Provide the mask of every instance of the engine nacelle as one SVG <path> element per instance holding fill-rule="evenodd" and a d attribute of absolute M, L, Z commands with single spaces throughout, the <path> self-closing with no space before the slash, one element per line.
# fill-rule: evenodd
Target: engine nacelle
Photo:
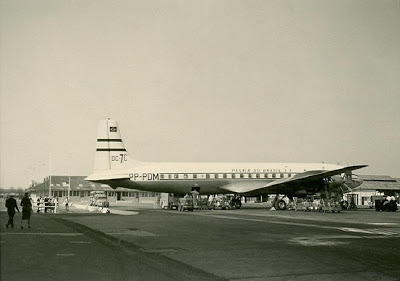
<path fill-rule="evenodd" d="M 345 178 L 344 180 L 340 175 L 336 175 L 329 178 L 328 179 L 328 184 L 330 189 L 338 188 L 342 186 L 345 182 Z"/>
<path fill-rule="evenodd" d="M 299 190 L 298 190 L 293 194 L 297 197 L 304 197 L 308 194 L 310 193 L 305 189 L 301 189 Z"/>

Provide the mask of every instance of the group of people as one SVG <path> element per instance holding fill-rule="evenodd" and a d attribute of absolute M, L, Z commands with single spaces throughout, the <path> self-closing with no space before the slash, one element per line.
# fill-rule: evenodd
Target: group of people
<path fill-rule="evenodd" d="M 58 197 L 43 197 L 39 196 L 37 199 L 37 210 L 38 214 L 42 209 L 45 213 L 51 212 L 54 212 L 55 208 L 58 208 Z"/>
<path fill-rule="evenodd" d="M 21 228 L 22 230 L 23 228 L 23 221 L 27 219 L 28 227 L 29 228 L 31 228 L 30 222 L 30 218 L 32 211 L 32 204 L 28 193 L 25 193 L 24 197 L 21 201 L 20 205 L 22 206 Z M 6 222 L 6 226 L 8 229 L 10 225 L 13 229 L 14 227 L 14 218 L 16 211 L 20 212 L 17 203 L 15 199 L 11 194 L 10 197 L 7 199 L 5 204 L 9 218 L 7 224 Z"/>
<path fill-rule="evenodd" d="M 42 209 L 45 213 L 51 212 L 50 213 L 54 212 L 56 211 L 54 210 L 59 208 L 59 201 L 57 196 L 51 197 L 43 197 L 39 196 L 37 199 L 37 210 L 38 214 Z M 66 211 L 69 211 L 70 201 L 68 197 L 66 197 L 63 203 Z"/>
<path fill-rule="evenodd" d="M 23 221 L 26 220 L 28 228 L 31 228 L 30 222 L 30 218 L 33 210 L 32 198 L 29 197 L 29 193 L 25 193 L 23 198 L 21 201 L 20 206 L 22 206 L 21 229 L 23 229 Z M 42 209 L 45 213 L 50 212 L 54 212 L 54 208 L 58 208 L 58 197 L 49 198 L 51 197 L 38 197 L 37 202 L 37 212 L 39 213 Z M 8 229 L 9 227 L 14 228 L 14 217 L 16 212 L 20 212 L 17 202 L 13 195 L 10 195 L 8 199 L 5 202 L 5 204 L 9 218 L 7 223 L 5 224 Z M 70 210 L 69 209 L 70 202 L 67 197 L 64 201 L 66 211 Z"/>

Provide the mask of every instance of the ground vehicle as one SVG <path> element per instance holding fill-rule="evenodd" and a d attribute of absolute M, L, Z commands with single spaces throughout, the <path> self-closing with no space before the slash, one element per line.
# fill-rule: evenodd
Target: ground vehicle
<path fill-rule="evenodd" d="M 375 208 L 376 206 L 376 202 L 383 202 L 384 198 L 384 196 L 382 195 L 373 195 L 370 197 L 369 208 Z"/>
<path fill-rule="evenodd" d="M 109 203 L 107 200 L 107 195 L 105 191 L 91 191 L 90 193 L 89 204 L 90 206 L 105 207 L 109 207 Z"/>
<path fill-rule="evenodd" d="M 230 196 L 228 195 L 227 197 L 229 202 L 230 208 L 233 209 L 240 209 L 242 204 L 241 205 L 240 197 L 234 196 Z"/>
<path fill-rule="evenodd" d="M 171 193 L 161 193 L 160 201 L 160 205 L 162 209 L 178 209 L 179 203 L 179 198 L 173 194 Z"/>
<path fill-rule="evenodd" d="M 203 197 L 199 197 L 201 198 L 194 198 L 194 209 L 199 210 L 208 209 L 208 199 Z"/>
<path fill-rule="evenodd" d="M 389 199 L 382 196 L 382 198 L 375 198 L 375 210 L 378 211 L 397 211 L 398 209 L 398 207 L 396 201 L 391 199 L 389 201 Z"/>
<path fill-rule="evenodd" d="M 226 196 L 219 196 L 217 197 L 216 197 L 210 202 L 209 209 L 221 209 L 225 210 L 226 209 L 230 209 L 231 207 L 230 202 Z"/>
<path fill-rule="evenodd" d="M 185 211 L 185 210 L 189 211 L 193 211 L 194 209 L 193 198 L 191 197 L 183 197 L 185 198 L 180 198 L 179 201 L 178 210 L 181 211 Z"/>

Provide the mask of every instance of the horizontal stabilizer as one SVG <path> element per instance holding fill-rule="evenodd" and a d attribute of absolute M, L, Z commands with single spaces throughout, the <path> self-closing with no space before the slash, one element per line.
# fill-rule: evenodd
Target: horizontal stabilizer
<path fill-rule="evenodd" d="M 109 180 L 124 179 L 130 179 L 129 174 L 125 173 L 123 174 L 93 174 L 85 178 L 86 181 L 94 181 L 92 182 L 101 181 Z"/>

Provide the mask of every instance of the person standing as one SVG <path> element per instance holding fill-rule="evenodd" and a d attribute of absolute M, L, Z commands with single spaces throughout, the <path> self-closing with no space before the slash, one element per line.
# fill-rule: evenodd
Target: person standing
<path fill-rule="evenodd" d="M 49 198 L 46 196 L 44 199 L 44 213 L 47 213 L 48 209 L 49 202 Z"/>
<path fill-rule="evenodd" d="M 58 197 L 54 197 L 54 201 L 53 199 L 54 205 L 54 212 L 56 213 L 59 207 Z"/>
<path fill-rule="evenodd" d="M 13 227 L 14 229 L 14 224 L 13 220 L 15 213 L 15 208 L 19 213 L 19 211 L 16 200 L 13 197 L 13 195 L 10 195 L 10 196 L 6 201 L 5 205 L 7 209 L 7 211 L 9 218 L 7 223 L 6 225 L 7 229 L 10 224 L 12 229 Z"/>
<path fill-rule="evenodd" d="M 21 225 L 21 229 L 23 229 L 22 222 L 24 220 L 28 220 L 28 228 L 31 228 L 30 223 L 30 219 L 32 208 L 32 204 L 28 193 L 25 193 L 25 195 L 20 204 L 22 207 L 22 212 Z"/>
<path fill-rule="evenodd" d="M 41 198 L 40 195 L 37 199 L 37 213 L 39 213 L 40 212 L 40 208 Z"/>
<path fill-rule="evenodd" d="M 69 200 L 67 196 L 64 202 L 65 206 L 65 210 L 68 211 L 69 211 Z"/>

